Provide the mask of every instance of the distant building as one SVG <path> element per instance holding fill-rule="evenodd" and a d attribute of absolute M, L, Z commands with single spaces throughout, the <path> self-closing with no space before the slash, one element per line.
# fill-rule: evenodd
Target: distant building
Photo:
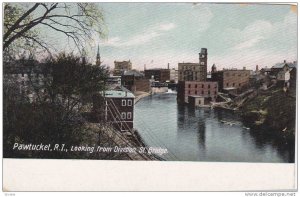
<path fill-rule="evenodd" d="M 170 82 L 178 83 L 178 70 L 177 70 L 174 68 L 170 70 Z"/>
<path fill-rule="evenodd" d="M 156 81 L 163 82 L 170 81 L 170 69 L 146 69 L 148 70 L 144 70 L 145 78 L 148 79 L 154 79 Z"/>
<path fill-rule="evenodd" d="M 121 76 L 112 76 L 112 75 L 108 77 L 107 80 L 107 85 L 109 85 L 111 87 L 121 86 L 122 85 L 121 82 Z"/>
<path fill-rule="evenodd" d="M 118 61 L 114 61 L 115 68 L 114 69 L 113 74 L 116 76 L 121 76 L 125 71 L 132 70 L 132 64 L 130 60 L 128 61 L 121 61 L 123 62 Z"/>
<path fill-rule="evenodd" d="M 201 48 L 201 52 L 199 54 L 199 63 L 178 63 L 178 80 L 181 81 L 206 81 L 207 73 L 207 49 L 205 48 Z"/>
<path fill-rule="evenodd" d="M 211 69 L 211 73 L 218 71 L 217 70 L 217 68 L 215 64 L 213 64 Z"/>
<path fill-rule="evenodd" d="M 133 129 L 134 109 L 134 100 L 135 96 L 128 90 L 125 88 L 121 88 L 118 90 L 109 90 L 104 92 L 105 102 L 106 107 L 105 108 L 105 120 L 107 123 L 111 123 L 114 128 L 122 132 L 130 131 Z M 94 100 L 94 106 L 98 107 L 96 106 L 97 101 L 95 101 Z"/>
<path fill-rule="evenodd" d="M 100 66 L 102 62 L 101 61 L 100 53 L 99 44 L 98 47 L 96 59 L 96 66 Z"/>
<path fill-rule="evenodd" d="M 250 74 L 250 70 L 243 69 L 243 70 L 232 69 L 230 70 L 223 70 L 212 73 L 212 81 L 217 81 L 219 85 L 219 91 L 226 92 L 232 92 L 237 93 L 241 92 L 246 88 L 247 88 L 249 84 Z"/>
<path fill-rule="evenodd" d="M 216 82 L 206 81 L 202 82 L 192 81 L 180 81 L 178 82 L 177 91 L 177 102 L 182 104 L 184 103 L 188 103 L 188 97 L 190 96 L 194 96 L 203 97 L 205 101 L 206 104 L 212 101 L 216 101 L 216 100 L 218 93 L 218 83 Z"/>
<path fill-rule="evenodd" d="M 135 70 L 130 70 L 124 72 L 121 78 L 122 78 L 122 85 L 132 92 L 141 91 L 145 92 L 149 92 L 151 87 L 150 88 L 150 83 L 149 79 L 144 78 L 144 75 L 141 73 Z"/>
<path fill-rule="evenodd" d="M 52 74 L 53 70 L 48 67 L 44 64 L 38 62 L 38 61 L 31 59 L 33 60 L 19 60 L 11 62 L 5 62 L 3 63 L 4 69 L 4 78 L 7 77 L 8 83 L 9 84 L 16 84 L 19 92 L 20 94 L 29 98 L 31 103 L 33 101 L 37 98 L 37 96 L 33 87 L 38 88 L 38 89 L 42 94 L 45 90 L 44 85 L 45 79 L 53 79 Z"/>
<path fill-rule="evenodd" d="M 270 75 L 277 76 L 277 74 L 281 71 L 287 71 L 291 70 L 291 69 L 296 67 L 297 64 L 295 60 L 293 63 L 287 63 L 285 59 L 283 63 L 278 63 L 273 66 L 272 66 L 271 70 Z"/>

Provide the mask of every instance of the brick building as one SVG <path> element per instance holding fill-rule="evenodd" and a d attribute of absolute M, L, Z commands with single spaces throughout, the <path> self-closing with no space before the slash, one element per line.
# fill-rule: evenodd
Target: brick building
<path fill-rule="evenodd" d="M 218 84 L 217 82 L 207 81 L 200 82 L 196 81 L 180 81 L 178 82 L 177 93 L 177 102 L 182 104 L 184 103 L 188 103 L 188 97 L 191 96 L 195 96 L 202 97 L 205 99 L 205 103 L 207 104 L 211 101 L 216 101 L 216 100 L 218 93 Z"/>
<path fill-rule="evenodd" d="M 113 73 L 116 76 L 121 76 L 125 71 L 132 70 L 132 64 L 130 60 L 128 61 L 114 61 L 114 65 L 115 65 Z"/>
<path fill-rule="evenodd" d="M 248 87 L 249 83 L 250 74 L 250 70 L 242 69 L 244 70 L 231 69 L 233 70 L 224 70 L 218 71 L 211 73 L 211 80 L 214 81 L 218 81 L 219 91 L 226 92 L 230 91 L 236 93 L 242 92 L 244 89 Z"/>
<path fill-rule="evenodd" d="M 153 77 L 155 81 L 163 82 L 170 81 L 170 69 L 146 69 L 148 70 L 144 70 L 145 78 L 148 79 L 152 79 L 152 77 Z"/>
<path fill-rule="evenodd" d="M 149 79 L 145 79 L 143 74 L 135 70 L 131 70 L 129 71 L 125 71 L 121 78 L 122 84 L 125 87 L 129 90 L 133 92 L 139 91 L 148 92 L 149 92 L 151 88 Z"/>
<path fill-rule="evenodd" d="M 199 54 L 199 63 L 178 63 L 178 81 L 206 81 L 207 73 L 207 49 L 205 48 L 201 48 L 201 52 Z"/>
<path fill-rule="evenodd" d="M 93 106 L 94 110 L 92 111 L 96 112 L 99 111 L 102 120 L 103 120 L 107 123 L 111 123 L 114 128 L 119 131 L 123 132 L 127 131 L 131 131 L 133 129 L 134 107 L 134 100 L 135 96 L 129 91 L 125 88 L 121 88 L 117 90 L 109 90 L 104 92 L 104 100 L 101 100 L 102 97 L 96 96 L 98 97 L 94 97 Z M 104 107 L 103 112 L 99 109 Z"/>

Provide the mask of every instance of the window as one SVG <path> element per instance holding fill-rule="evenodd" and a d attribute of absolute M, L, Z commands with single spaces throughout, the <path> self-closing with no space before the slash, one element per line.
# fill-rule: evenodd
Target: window
<path fill-rule="evenodd" d="M 201 100 L 199 100 L 199 105 L 201 105 Z"/>
<path fill-rule="evenodd" d="M 202 84 L 202 88 L 204 88 L 204 84 Z"/>
<path fill-rule="evenodd" d="M 197 91 L 195 91 L 195 94 L 197 94 Z"/>
<path fill-rule="evenodd" d="M 121 115 L 121 119 L 126 119 L 126 112 L 122 112 Z"/>
<path fill-rule="evenodd" d="M 202 93 L 203 96 L 204 92 L 203 89 L 201 93 Z"/>
<path fill-rule="evenodd" d="M 208 91 L 209 96 L 210 95 L 210 91 Z"/>
<path fill-rule="evenodd" d="M 24 77 L 24 73 L 22 71 L 22 77 Z"/>
<path fill-rule="evenodd" d="M 122 106 L 126 106 L 126 100 L 124 99 L 122 99 Z"/>
<path fill-rule="evenodd" d="M 209 83 L 208 88 L 210 88 L 210 84 Z"/>
<path fill-rule="evenodd" d="M 215 94 L 217 94 L 216 90 L 214 93 Z"/>
<path fill-rule="evenodd" d="M 197 88 L 197 84 L 195 84 L 195 88 Z"/>
<path fill-rule="evenodd" d="M 132 100 L 129 99 L 127 102 L 128 107 L 129 106 L 132 106 Z"/>
<path fill-rule="evenodd" d="M 190 85 L 189 83 L 188 88 L 191 88 L 191 84 Z"/>
<path fill-rule="evenodd" d="M 190 91 L 188 91 L 188 94 L 190 94 Z"/>
<path fill-rule="evenodd" d="M 127 112 L 127 119 L 131 119 L 132 117 L 132 116 L 131 112 Z"/>
<path fill-rule="evenodd" d="M 227 83 L 226 85 L 228 88 L 229 84 L 229 83 Z"/>
<path fill-rule="evenodd" d="M 241 83 L 239 83 L 239 86 L 241 86 Z"/>
<path fill-rule="evenodd" d="M 235 85 L 235 83 L 233 83 L 233 88 Z"/>

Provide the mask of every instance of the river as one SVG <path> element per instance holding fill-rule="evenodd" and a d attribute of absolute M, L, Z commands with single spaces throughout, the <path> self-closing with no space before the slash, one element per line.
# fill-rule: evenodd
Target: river
<path fill-rule="evenodd" d="M 177 105 L 176 98 L 176 94 L 168 93 L 156 94 L 141 99 L 135 106 L 134 126 L 139 132 L 144 141 L 148 146 L 155 147 L 167 148 L 168 154 L 162 155 L 162 158 L 168 161 L 203 161 L 226 162 L 255 162 L 278 163 L 294 162 L 294 155 L 293 148 L 284 142 L 273 138 L 263 132 L 245 128 L 238 115 L 230 111 L 218 109 L 202 108 L 190 108 L 186 106 Z M 220 120 L 234 122 L 234 125 L 223 124 Z"/>

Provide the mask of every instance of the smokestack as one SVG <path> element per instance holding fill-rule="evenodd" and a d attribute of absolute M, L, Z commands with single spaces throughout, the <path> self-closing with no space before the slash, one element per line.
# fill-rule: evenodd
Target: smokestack
<path fill-rule="evenodd" d="M 284 63 L 286 63 L 286 60 L 284 60 Z"/>
<path fill-rule="evenodd" d="M 167 69 L 169 69 L 169 62 L 168 65 Z"/>

